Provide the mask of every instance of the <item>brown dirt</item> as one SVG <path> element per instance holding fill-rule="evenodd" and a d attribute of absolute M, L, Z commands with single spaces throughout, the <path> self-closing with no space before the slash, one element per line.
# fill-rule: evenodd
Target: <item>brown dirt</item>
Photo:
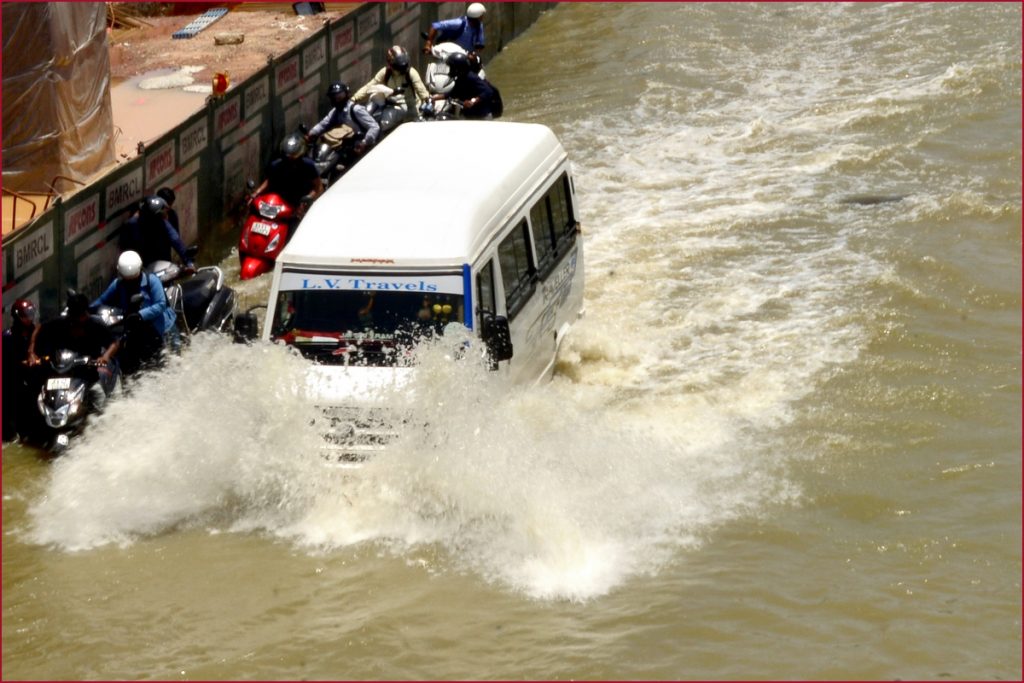
<path fill-rule="evenodd" d="M 129 29 L 111 29 L 108 35 L 111 72 L 112 79 L 116 82 L 158 69 L 188 66 L 204 67 L 195 76 L 197 84 L 210 83 L 215 72 L 227 72 L 232 83 L 240 82 L 266 65 L 268 56 L 279 56 L 317 30 L 325 23 L 348 13 L 362 3 L 331 3 L 326 12 L 310 16 L 295 16 L 290 4 L 259 3 L 260 9 L 240 9 L 236 7 L 189 39 L 173 39 L 172 34 L 183 28 L 202 13 L 167 16 L 141 17 L 152 26 Z M 236 45 L 215 45 L 214 38 L 219 33 L 242 33 L 245 41 Z"/>

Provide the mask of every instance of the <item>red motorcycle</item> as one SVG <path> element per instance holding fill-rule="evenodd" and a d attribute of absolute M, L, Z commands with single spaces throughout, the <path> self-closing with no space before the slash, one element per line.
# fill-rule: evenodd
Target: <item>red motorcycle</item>
<path fill-rule="evenodd" d="M 254 278 L 273 269 L 276 259 L 288 240 L 296 210 L 276 193 L 266 192 L 254 198 L 250 202 L 246 219 L 241 232 L 238 248 L 241 263 L 240 278 L 246 280 Z"/>

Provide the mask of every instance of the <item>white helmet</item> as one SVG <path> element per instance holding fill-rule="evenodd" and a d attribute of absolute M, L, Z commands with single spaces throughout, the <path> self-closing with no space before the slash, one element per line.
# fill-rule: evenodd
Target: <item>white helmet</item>
<path fill-rule="evenodd" d="M 139 276 L 142 268 L 142 260 L 139 254 L 134 251 L 125 251 L 120 255 L 117 266 L 118 273 L 122 278 L 129 279 L 134 279 Z"/>
<path fill-rule="evenodd" d="M 474 2 L 469 5 L 467 9 L 466 13 L 468 17 L 477 19 L 483 16 L 486 12 L 484 5 L 478 2 Z"/>

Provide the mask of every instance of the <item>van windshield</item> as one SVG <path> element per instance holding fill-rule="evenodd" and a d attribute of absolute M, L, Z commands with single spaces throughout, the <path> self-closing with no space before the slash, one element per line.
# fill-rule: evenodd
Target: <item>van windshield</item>
<path fill-rule="evenodd" d="M 271 339 L 293 345 L 305 356 L 322 363 L 350 365 L 385 366 L 401 365 L 409 358 L 409 352 L 420 339 L 440 333 L 449 322 L 465 322 L 461 276 L 432 276 L 428 278 L 385 276 L 362 277 L 314 274 L 284 273 L 279 288 L 271 330 Z"/>

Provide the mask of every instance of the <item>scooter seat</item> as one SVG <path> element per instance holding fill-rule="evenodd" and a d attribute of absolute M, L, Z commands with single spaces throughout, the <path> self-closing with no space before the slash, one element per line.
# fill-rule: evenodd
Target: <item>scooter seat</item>
<path fill-rule="evenodd" d="M 215 273 L 199 271 L 193 277 L 181 283 L 183 308 L 186 314 L 186 319 L 190 326 L 194 326 L 201 320 L 206 308 L 216 291 L 217 277 Z"/>

